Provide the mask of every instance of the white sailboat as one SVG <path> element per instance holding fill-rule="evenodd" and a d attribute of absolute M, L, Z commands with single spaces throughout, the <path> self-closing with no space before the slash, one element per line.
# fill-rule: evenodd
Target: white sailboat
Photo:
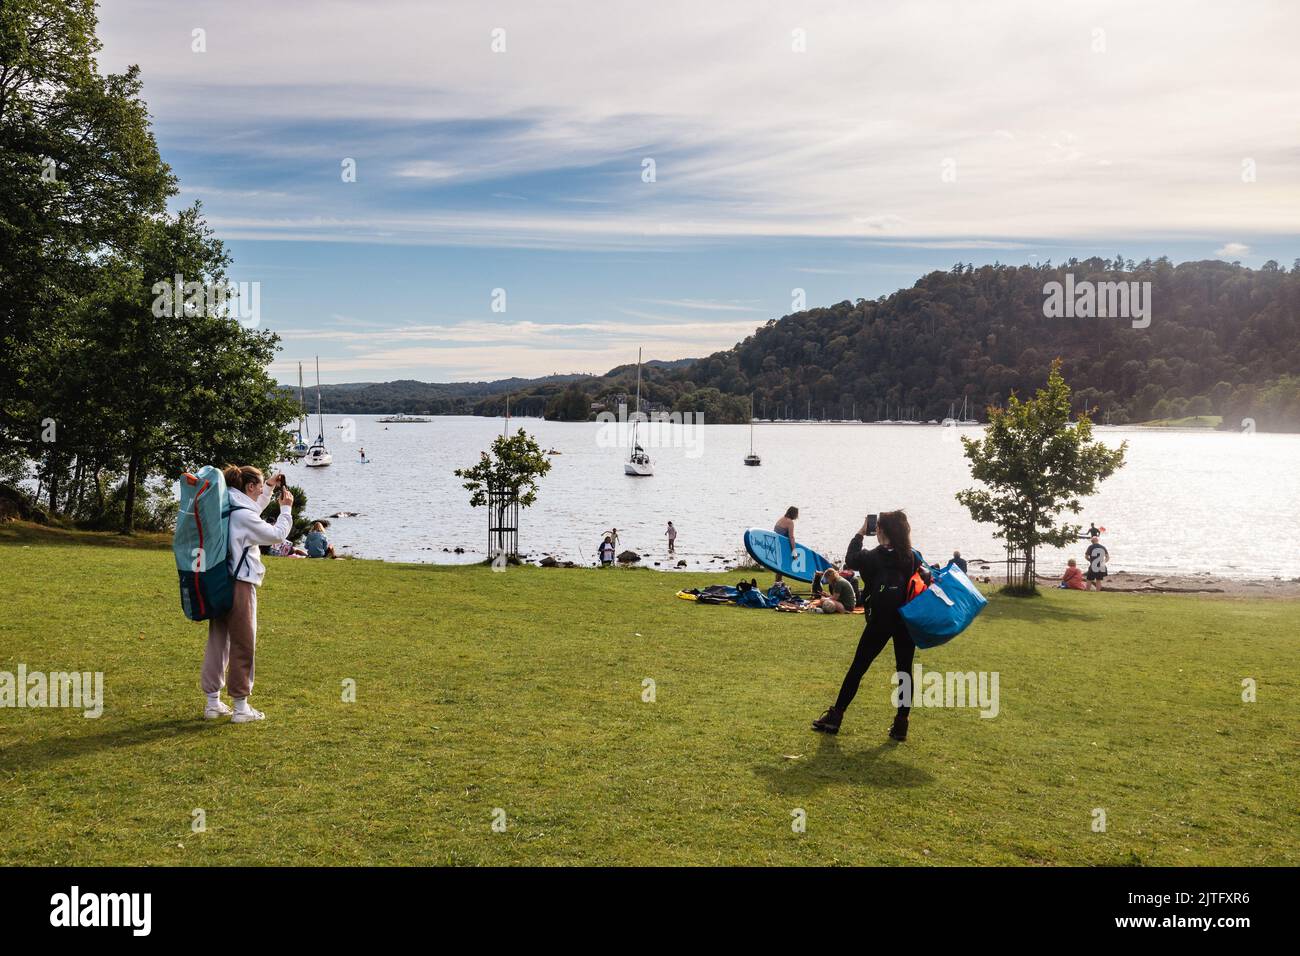
<path fill-rule="evenodd" d="M 640 421 L 641 351 L 639 348 L 638 353 L 636 410 L 633 417 L 632 448 L 629 458 L 624 465 L 624 471 L 626 476 L 643 477 L 652 476 L 654 472 L 651 459 L 639 443 L 638 428 Z"/>
<path fill-rule="evenodd" d="M 751 393 L 750 412 L 750 451 L 743 461 L 746 466 L 761 466 L 761 458 L 754 452 L 753 439 L 753 429 L 754 425 L 753 410 L 753 397 Z"/>
<path fill-rule="evenodd" d="M 954 416 L 955 406 L 955 402 L 950 402 L 950 407 L 949 414 L 941 423 L 942 426 L 947 427 L 955 427 L 957 424 L 957 420 Z"/>
<path fill-rule="evenodd" d="M 961 425 L 977 425 L 980 423 L 976 420 L 967 418 L 967 396 L 963 395 L 963 407 L 961 417 L 956 424 Z"/>
<path fill-rule="evenodd" d="M 308 450 L 306 417 L 302 370 L 302 364 L 300 361 L 299 370 L 300 414 L 297 430 L 293 436 L 293 441 L 289 450 L 289 456 L 294 459 L 299 459 L 305 456 Z"/>
<path fill-rule="evenodd" d="M 316 361 L 318 427 L 318 436 L 308 449 L 303 463 L 309 467 L 321 467 L 330 465 L 332 461 L 332 456 L 325 445 L 323 435 L 323 418 L 321 414 L 321 405 L 319 371 L 319 356 Z"/>

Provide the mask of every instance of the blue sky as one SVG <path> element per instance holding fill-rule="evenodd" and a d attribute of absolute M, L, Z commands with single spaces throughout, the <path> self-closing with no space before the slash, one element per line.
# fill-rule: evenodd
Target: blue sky
<path fill-rule="evenodd" d="M 889 293 L 955 261 L 1019 263 L 1097 254 L 1290 262 L 1300 254 L 1299 68 L 1290 46 L 1300 21 L 1291 3 L 1225 5 L 1011 2 L 985 7 L 947 3 L 690 4 L 568 3 L 118 2 L 100 8 L 104 68 L 140 64 L 160 146 L 182 182 L 181 204 L 198 199 L 235 258 L 234 278 L 261 283 L 261 321 L 284 337 L 278 376 L 296 377 L 296 362 L 320 355 L 324 381 L 459 380 L 609 369 L 645 347 L 647 358 L 695 357 L 730 345 L 766 320 L 791 312 L 792 289 L 803 289 L 809 306 Z M 356 182 L 342 180 L 343 161 L 356 161 Z M 495 289 L 505 289 L 505 312 L 492 311 Z"/>

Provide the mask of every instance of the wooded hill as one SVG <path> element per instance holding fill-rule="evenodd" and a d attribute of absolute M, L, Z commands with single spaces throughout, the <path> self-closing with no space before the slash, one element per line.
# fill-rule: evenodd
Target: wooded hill
<path fill-rule="evenodd" d="M 846 301 L 773 320 L 733 348 L 697 361 L 688 371 L 690 388 L 713 387 L 730 394 L 754 393 L 756 414 L 805 416 L 810 400 L 814 417 L 847 418 L 855 402 L 860 419 L 896 418 L 899 405 L 915 419 L 941 419 L 967 394 L 981 421 L 984 406 L 1001 404 L 1013 389 L 1027 395 L 1044 382 L 1052 357 L 1061 356 L 1077 407 L 1095 408 L 1097 420 L 1124 423 L 1197 414 L 1222 414 L 1225 428 L 1242 428 L 1242 419 L 1252 418 L 1259 430 L 1300 430 L 1300 259 L 1288 273 L 1272 261 L 1257 271 L 1216 260 L 1174 264 L 1164 258 L 1137 263 L 1095 258 L 1056 266 L 959 266 L 924 276 L 913 287 L 876 300 Z M 1150 324 L 1137 329 L 1129 318 L 1045 318 L 1045 285 L 1064 281 L 1069 272 L 1074 282 L 1150 282 Z"/>
<path fill-rule="evenodd" d="M 1097 421 L 1120 424 L 1193 415 L 1223 415 L 1225 428 L 1240 429 L 1250 419 L 1258 430 L 1300 430 L 1300 259 L 1288 272 L 1271 261 L 1258 270 L 1213 260 L 1173 264 L 1166 258 L 1135 263 L 1120 258 L 1072 260 L 1058 266 L 959 265 L 923 276 L 914 286 L 875 300 L 844 301 L 771 320 L 733 348 L 696 360 L 645 363 L 642 405 L 663 410 L 699 411 L 711 422 L 746 421 L 751 392 L 757 417 L 782 418 L 943 419 L 968 396 L 971 416 L 983 421 L 985 406 L 1001 404 L 1013 390 L 1027 395 L 1044 382 L 1052 358 L 1062 356 L 1078 409 L 1091 408 Z M 374 410 L 501 414 L 507 389 L 517 413 L 568 419 L 589 417 L 592 402 L 613 404 L 633 390 L 635 366 L 622 366 L 602 376 L 556 376 L 543 380 L 491 383 L 455 398 L 387 404 Z M 1086 283 L 1151 283 L 1139 289 L 1150 319 L 1123 317 L 1045 317 L 1045 286 L 1068 278 L 1070 289 L 1082 290 Z M 349 399 L 338 409 L 359 413 L 363 407 Z"/>

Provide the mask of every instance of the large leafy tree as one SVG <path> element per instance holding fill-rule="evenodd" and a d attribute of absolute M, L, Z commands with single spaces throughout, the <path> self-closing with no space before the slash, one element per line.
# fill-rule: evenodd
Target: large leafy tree
<path fill-rule="evenodd" d="M 35 462 L 52 511 L 79 511 L 87 485 L 102 508 L 106 501 L 104 482 L 124 472 L 122 531 L 132 531 L 137 493 L 154 476 L 174 476 L 182 469 L 202 462 L 268 464 L 284 450 L 283 425 L 293 417 L 293 401 L 277 389 L 266 370 L 276 351 L 277 337 L 209 308 L 177 315 L 156 315 L 154 285 L 180 274 L 185 282 L 222 283 L 229 259 L 196 206 L 171 214 L 165 204 L 178 190 L 170 170 L 158 154 L 135 67 L 118 76 L 98 73 L 95 7 L 92 0 L 5 0 L 0 5 L 0 209 L 0 473 L 23 478 L 27 462 Z"/>
<path fill-rule="evenodd" d="M 140 77 L 135 67 L 120 75 L 100 75 L 94 59 L 99 50 L 94 0 L 6 0 L 0 7 L 0 183 L 0 359 L 0 443 L 10 455 L 32 437 L 40 421 L 65 410 L 57 404 L 64 379 L 52 361 L 77 333 L 68 327 L 76 301 L 97 285 L 102 256 L 131 246 L 144 219 L 161 213 L 177 186 L 168 166 L 160 158 L 140 93 Z"/>
<path fill-rule="evenodd" d="M 1038 546 L 1062 547 L 1077 540 L 1082 526 L 1062 519 L 1062 515 L 1081 512 L 1081 498 L 1094 494 L 1099 484 L 1123 465 L 1127 442 L 1115 450 L 1092 440 L 1092 423 L 1086 411 L 1071 421 L 1071 392 L 1061 373 L 1060 359 L 1053 361 L 1046 387 L 1038 389 L 1033 398 L 1022 402 L 1013 393 L 1005 407 L 989 409 L 989 421 L 982 439 L 962 438 L 965 455 L 971 462 L 971 476 L 985 486 L 959 491 L 956 496 L 976 521 L 995 523 L 995 536 L 1005 540 L 1010 553 L 1020 559 L 1018 578 L 1009 577 L 1008 584 L 1014 591 L 1035 592 L 1034 557 Z"/>
<path fill-rule="evenodd" d="M 206 311 L 181 315 L 156 316 L 154 285 L 176 275 L 214 286 L 224 281 L 228 258 L 222 244 L 203 222 L 197 205 L 178 214 L 150 221 L 134 253 L 105 267 L 112 278 L 89 307 L 87 347 L 81 359 L 92 366 L 95 392 L 116 398 L 101 421 L 97 447 L 113 450 L 127 465 L 123 532 L 131 532 L 136 489 L 148 474 L 174 475 L 198 462 L 267 464 L 281 456 L 285 445 L 284 424 L 293 418 L 298 407 L 291 395 L 278 389 L 266 370 L 275 355 L 278 337 L 268 331 L 245 327 L 225 314 Z"/>

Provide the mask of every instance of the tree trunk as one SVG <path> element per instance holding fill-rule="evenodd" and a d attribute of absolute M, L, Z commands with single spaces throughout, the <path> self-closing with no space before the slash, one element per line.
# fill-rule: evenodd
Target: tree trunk
<path fill-rule="evenodd" d="M 122 531 L 124 535 L 133 535 L 134 511 L 137 478 L 140 466 L 140 457 L 139 453 L 132 453 L 129 462 Z"/>
<path fill-rule="evenodd" d="M 51 453 L 50 462 L 48 467 L 49 483 L 49 511 L 51 515 L 59 514 L 58 501 L 60 464 L 57 455 Z"/>
<path fill-rule="evenodd" d="M 76 468 L 72 488 L 68 494 L 67 510 L 74 513 L 80 506 L 84 492 L 85 464 L 83 457 L 78 453 L 76 460 Z"/>

